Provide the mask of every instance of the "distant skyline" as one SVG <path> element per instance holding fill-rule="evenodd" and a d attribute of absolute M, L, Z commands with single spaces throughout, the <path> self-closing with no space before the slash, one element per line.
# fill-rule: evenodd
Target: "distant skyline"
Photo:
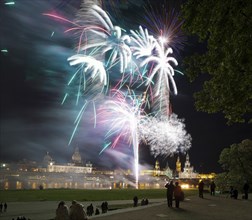
<path fill-rule="evenodd" d="M 31 160 L 42 160 L 47 151 L 58 162 L 68 162 L 71 158 L 75 147 L 79 147 L 82 158 L 96 165 L 110 168 L 123 167 L 129 167 L 132 159 L 132 148 L 125 145 L 114 149 L 108 150 L 99 155 L 104 139 L 103 129 L 99 127 L 94 128 L 93 108 L 88 108 L 72 143 L 68 146 L 69 139 L 74 128 L 74 121 L 78 110 L 75 106 L 74 101 L 67 101 L 63 106 L 61 103 L 66 89 L 66 85 L 75 68 L 70 67 L 67 58 L 74 54 L 75 37 L 63 32 L 67 28 L 65 23 L 50 19 L 42 14 L 49 11 L 56 11 L 69 19 L 74 19 L 76 12 L 81 1 L 64 0 L 59 3 L 55 1 L 35 1 L 25 0 L 16 2 L 15 6 L 7 6 L 0 2 L 0 21 L 2 21 L 0 28 L 1 35 L 0 40 L 1 107 L 0 142 L 0 161 L 18 161 L 24 158 Z M 201 88 L 203 79 L 190 84 L 185 75 L 175 75 L 179 95 L 171 97 L 172 111 L 180 117 L 185 119 L 186 129 L 192 137 L 192 147 L 189 151 L 191 165 L 199 172 L 221 172 L 218 160 L 222 149 L 234 143 L 240 143 L 243 139 L 252 139 L 252 124 L 236 124 L 228 126 L 222 114 L 209 114 L 196 111 L 194 107 L 193 93 Z M 163 168 L 168 160 L 171 169 L 177 157 L 171 158 L 160 157 L 156 158 L 151 156 L 148 148 L 142 145 L 139 150 L 141 166 L 154 166 L 155 160 L 159 160 Z M 184 57 L 196 51 L 205 49 L 199 47 L 196 43 L 195 38 L 188 37 L 184 47 L 177 58 L 179 68 L 183 73 L 182 62 Z M 125 9 L 124 14 L 140 11 L 141 7 L 131 3 L 130 12 Z M 182 163 L 185 156 L 181 156 Z"/>

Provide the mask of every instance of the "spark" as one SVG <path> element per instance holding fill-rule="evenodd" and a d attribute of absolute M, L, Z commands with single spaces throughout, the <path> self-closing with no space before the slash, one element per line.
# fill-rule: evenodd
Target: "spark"
<path fill-rule="evenodd" d="M 183 120 L 178 118 L 177 114 L 172 114 L 169 116 L 153 117 L 149 117 L 149 119 L 144 126 L 143 133 L 145 140 L 150 146 L 150 150 L 152 155 L 156 157 L 160 155 L 163 156 L 169 156 L 175 153 L 180 152 L 184 153 L 191 148 L 191 136 L 187 133 L 185 129 L 185 125 Z"/>
<path fill-rule="evenodd" d="M 162 37 L 162 38 L 169 47 L 173 48 L 174 51 L 179 52 L 183 47 L 186 40 L 185 34 L 183 32 L 181 28 L 183 24 L 184 21 L 179 19 L 180 14 L 177 10 L 175 5 L 171 6 L 169 1 L 167 1 L 163 3 L 162 7 L 154 7 L 148 4 L 145 8 L 145 18 L 143 21 L 143 26 L 144 26 L 149 29 L 150 33 L 157 38 Z"/>
<path fill-rule="evenodd" d="M 68 93 L 66 93 L 61 103 L 61 105 L 63 105 L 65 101 L 68 96 Z"/>
<path fill-rule="evenodd" d="M 15 5 L 15 2 L 13 1 L 9 2 L 5 2 L 5 5 Z"/>
<path fill-rule="evenodd" d="M 8 53 L 8 50 L 6 49 L 1 49 L 1 52 L 4 53 Z"/>

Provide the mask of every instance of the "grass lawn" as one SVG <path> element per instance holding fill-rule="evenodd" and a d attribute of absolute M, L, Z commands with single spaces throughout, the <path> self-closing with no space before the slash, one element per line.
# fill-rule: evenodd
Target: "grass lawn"
<path fill-rule="evenodd" d="M 166 198 L 166 189 L 143 189 L 139 190 L 133 189 L 123 189 L 101 190 L 96 190 L 62 189 L 46 189 L 42 190 L 0 190 L 0 201 L 9 202 L 16 202 L 20 201 L 24 202 L 37 201 L 58 201 L 62 200 L 67 201 L 75 200 L 82 201 L 96 201 L 125 200 L 132 200 L 135 195 L 140 199 L 145 198 L 151 199 L 160 198 Z M 198 190 L 184 190 L 185 197 L 196 194 Z"/>

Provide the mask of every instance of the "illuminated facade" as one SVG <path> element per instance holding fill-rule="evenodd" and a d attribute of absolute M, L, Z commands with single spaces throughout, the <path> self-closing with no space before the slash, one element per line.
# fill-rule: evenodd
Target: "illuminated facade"
<path fill-rule="evenodd" d="M 10 164 L 4 163 L 0 163 L 0 189 L 30 189 L 28 188 L 36 189 L 42 185 L 44 189 L 49 188 L 69 188 L 84 189 L 105 188 L 109 189 L 114 188 L 128 188 L 135 185 L 134 174 L 130 169 L 126 170 L 118 169 L 114 170 L 100 169 L 94 168 L 90 162 L 83 164 L 78 147 L 76 148 L 71 158 L 72 159 L 71 163 L 63 164 L 56 164 L 51 156 L 47 152 L 43 159 L 43 165 L 36 163 L 38 162 L 24 160 L 17 163 Z M 161 168 L 159 161 L 155 162 L 154 166 L 146 169 L 140 169 L 139 174 L 139 189 L 163 188 L 165 186 L 162 183 L 172 179 L 180 182 L 181 187 L 186 188 L 196 188 L 199 181 L 202 179 L 207 183 L 214 179 L 216 175 L 215 173 L 205 174 L 199 174 L 194 172 L 189 160 L 189 155 L 187 155 L 184 167 L 181 165 L 180 158 L 177 158 L 176 163 L 176 168 L 171 169 L 167 163 L 165 168 Z"/>
<path fill-rule="evenodd" d="M 190 165 L 189 156 L 189 154 L 187 154 L 186 157 L 185 165 L 183 171 L 179 172 L 178 175 L 179 179 L 194 179 L 199 178 L 199 174 L 195 172 L 194 173 L 194 169 L 193 166 Z"/>
<path fill-rule="evenodd" d="M 64 164 L 60 165 L 61 164 L 55 164 L 55 163 L 52 158 L 49 154 L 48 151 L 44 158 L 43 163 L 46 167 L 46 172 L 66 173 L 92 174 L 92 164 L 89 162 L 85 164 L 85 166 L 82 165 L 82 159 L 78 148 L 75 148 L 74 154 L 72 155 L 72 159 L 73 163 Z"/>
<path fill-rule="evenodd" d="M 176 166 L 176 172 L 179 173 L 181 172 L 181 164 L 179 156 L 177 157 Z"/>

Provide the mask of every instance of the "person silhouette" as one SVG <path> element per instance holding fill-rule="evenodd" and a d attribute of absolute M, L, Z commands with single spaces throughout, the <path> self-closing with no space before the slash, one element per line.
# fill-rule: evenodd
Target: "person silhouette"
<path fill-rule="evenodd" d="M 199 197 L 202 198 L 203 198 L 204 182 L 201 180 L 198 186 L 199 193 Z"/>
<path fill-rule="evenodd" d="M 168 207 L 172 207 L 172 203 L 173 199 L 174 188 L 173 181 L 170 181 L 170 183 L 168 183 L 164 186 L 167 188 L 167 203 Z"/>
<path fill-rule="evenodd" d="M 212 181 L 210 185 L 210 193 L 211 195 L 215 195 L 215 190 L 216 186 L 214 181 Z"/>
<path fill-rule="evenodd" d="M 175 185 L 174 190 L 175 204 L 176 208 L 179 208 L 181 197 L 181 195 L 182 191 L 180 186 L 178 182 L 176 182 Z"/>

